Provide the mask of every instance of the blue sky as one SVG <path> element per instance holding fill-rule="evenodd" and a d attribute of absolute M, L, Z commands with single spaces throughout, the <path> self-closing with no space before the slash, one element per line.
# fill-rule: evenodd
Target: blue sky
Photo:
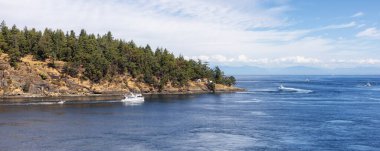
<path fill-rule="evenodd" d="M 0 19 L 4 20 L 9 24 L 15 24 L 21 27 L 26 26 L 41 29 L 47 27 L 78 31 L 83 28 L 93 33 L 105 33 L 112 30 L 115 37 L 127 40 L 132 40 L 141 45 L 149 44 L 154 47 L 164 47 L 178 55 L 183 54 L 186 58 L 199 59 L 215 64 L 225 66 L 256 66 L 264 68 L 301 66 L 324 68 L 380 67 L 380 8 L 380 0 L 367 0 L 363 1 L 355 0 L 243 0 L 236 1 L 228 0 L 112 0 L 105 1 L 91 0 L 0 0 Z"/>

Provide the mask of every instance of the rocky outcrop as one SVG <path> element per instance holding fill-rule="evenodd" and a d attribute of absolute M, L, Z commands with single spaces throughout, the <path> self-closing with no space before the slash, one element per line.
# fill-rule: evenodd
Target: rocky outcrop
<path fill-rule="evenodd" d="M 87 96 L 99 94 L 122 94 L 130 91 L 151 94 L 156 94 L 161 93 L 165 94 L 202 93 L 207 93 L 212 91 L 208 89 L 206 82 L 198 81 L 189 81 L 188 85 L 184 87 L 173 87 L 170 83 L 160 91 L 152 86 L 145 83 L 141 83 L 127 75 L 120 75 L 108 80 L 104 80 L 98 83 L 93 83 L 85 79 L 76 78 L 66 75 L 61 72 L 65 62 L 56 61 L 56 67 L 54 68 L 49 67 L 47 62 L 44 62 L 33 60 L 32 56 L 27 56 L 21 59 L 22 60 L 17 67 L 11 67 L 8 62 L 8 56 L 5 54 L 0 54 L 0 97 L 10 97 L 14 96 L 31 97 L 62 96 Z M 217 84 L 215 88 L 217 92 L 222 92 L 241 91 L 242 89 L 220 85 Z"/>

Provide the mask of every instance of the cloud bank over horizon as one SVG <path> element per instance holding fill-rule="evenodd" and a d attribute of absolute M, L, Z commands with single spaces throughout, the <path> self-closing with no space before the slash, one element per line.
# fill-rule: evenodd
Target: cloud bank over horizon
<path fill-rule="evenodd" d="M 380 12 L 376 7 L 380 2 L 374 1 L 361 3 L 356 1 L 334 2 L 317 2 L 282 0 L 243 0 L 236 2 L 225 0 L 194 0 L 190 1 L 180 0 L 111 0 L 107 1 L 95 0 L 58 0 L 54 1 L 44 0 L 0 0 L 0 19 L 5 20 L 10 25 L 15 24 L 19 27 L 25 26 L 40 29 L 48 28 L 78 31 L 85 28 L 88 32 L 102 34 L 112 30 L 114 37 L 127 40 L 133 40 L 140 45 L 149 44 L 153 47 L 164 47 L 178 55 L 182 55 L 190 59 L 199 59 L 215 64 L 231 66 L 257 66 L 266 67 L 306 66 L 332 68 L 366 66 L 380 66 Z M 337 5 L 343 5 L 340 10 L 335 10 Z M 318 11 L 323 8 L 323 12 Z"/>

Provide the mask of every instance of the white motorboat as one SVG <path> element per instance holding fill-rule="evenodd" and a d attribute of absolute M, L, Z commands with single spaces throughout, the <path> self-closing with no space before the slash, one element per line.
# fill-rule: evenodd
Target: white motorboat
<path fill-rule="evenodd" d="M 138 104 L 139 103 L 143 103 L 144 101 L 144 96 L 143 98 L 142 94 L 129 93 L 131 94 L 125 94 L 124 97 L 124 99 L 120 101 L 122 102 L 127 103 L 131 103 L 135 104 L 134 103 Z"/>
<path fill-rule="evenodd" d="M 62 101 L 64 100 L 60 101 L 59 100 L 58 104 L 63 104 L 67 101 Z"/>

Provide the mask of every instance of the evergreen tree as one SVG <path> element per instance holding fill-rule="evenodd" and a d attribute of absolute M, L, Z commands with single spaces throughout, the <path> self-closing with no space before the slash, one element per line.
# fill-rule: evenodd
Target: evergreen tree
<path fill-rule="evenodd" d="M 21 31 L 21 33 L 20 38 L 21 36 L 20 45 L 20 49 L 21 49 L 23 54 L 27 54 L 28 53 L 32 50 L 31 43 L 30 41 L 29 43 L 29 39 L 31 39 L 30 35 L 29 31 L 30 32 L 27 28 L 28 27 L 24 27 L 23 31 Z"/>
<path fill-rule="evenodd" d="M 2 38 L 4 39 L 4 43 L 1 44 L 1 49 L 5 52 L 7 52 L 9 49 L 9 44 L 10 32 L 5 22 L 6 21 L 2 21 L 1 25 L 0 23 L 1 29 Z"/>
<path fill-rule="evenodd" d="M 12 67 L 17 67 L 18 62 L 20 62 L 21 56 L 21 52 L 19 51 L 19 47 L 17 46 L 15 47 L 10 49 L 8 55 L 9 53 L 9 62 Z"/>
<path fill-rule="evenodd" d="M 65 58 L 64 56 L 64 61 L 73 61 L 75 55 L 74 51 L 75 53 L 78 49 L 78 45 L 76 36 L 74 31 L 72 30 L 71 30 L 69 35 L 67 32 L 66 37 L 66 43 L 67 41 L 66 50 L 66 54 L 64 54 Z"/>
<path fill-rule="evenodd" d="M 19 47 L 20 34 L 20 30 L 15 26 L 17 25 L 13 25 L 10 31 L 10 36 L 8 40 L 9 40 L 8 43 L 10 48 L 14 48 Z"/>
<path fill-rule="evenodd" d="M 63 60 L 67 60 L 67 41 L 64 32 L 61 30 L 56 30 L 53 34 L 52 40 L 53 40 L 52 54 L 53 59 Z"/>
<path fill-rule="evenodd" d="M 215 83 L 219 84 L 223 83 L 223 78 L 224 74 L 220 69 L 218 66 L 216 66 L 214 71 L 215 73 L 214 72 L 215 76 L 214 74 Z"/>
<path fill-rule="evenodd" d="M 53 44 L 52 37 L 51 39 L 52 31 L 49 29 L 45 29 L 44 33 L 43 34 L 38 43 L 38 51 L 37 49 L 36 59 L 41 60 L 46 60 L 52 52 Z"/>
<path fill-rule="evenodd" d="M 34 55 L 36 55 L 39 49 L 39 44 L 38 46 L 39 41 L 42 36 L 42 33 L 39 31 L 35 31 L 37 30 L 33 28 L 33 29 L 25 31 L 24 30 L 25 34 L 24 32 L 26 39 L 26 43 L 27 43 L 24 49 L 30 53 Z"/>
<path fill-rule="evenodd" d="M 7 47 L 7 43 L 5 41 L 4 37 L 2 33 L 0 33 L 0 52 L 6 51 L 5 50 Z"/>

